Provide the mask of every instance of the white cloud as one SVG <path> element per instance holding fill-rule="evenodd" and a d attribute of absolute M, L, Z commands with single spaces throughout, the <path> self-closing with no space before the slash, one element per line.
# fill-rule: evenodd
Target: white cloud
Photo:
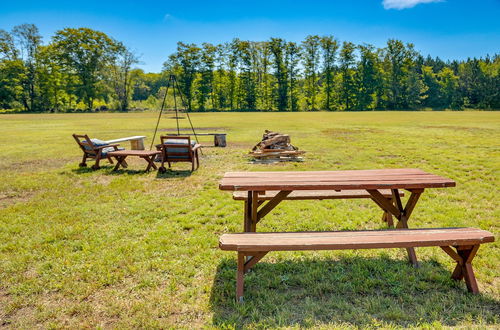
<path fill-rule="evenodd" d="M 422 3 L 427 3 L 440 2 L 443 0 L 383 0 L 382 3 L 385 9 L 398 9 L 398 10 L 410 8 Z"/>

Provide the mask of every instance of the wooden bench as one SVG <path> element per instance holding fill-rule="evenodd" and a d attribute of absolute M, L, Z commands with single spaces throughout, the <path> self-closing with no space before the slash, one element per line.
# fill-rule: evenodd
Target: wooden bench
<path fill-rule="evenodd" d="M 372 198 L 371 194 L 364 190 L 343 190 L 339 191 L 333 190 L 296 190 L 287 195 L 283 200 L 322 200 L 345 199 Z M 280 191 L 265 191 L 264 193 L 258 195 L 258 199 L 259 203 L 272 200 Z M 247 209 L 248 195 L 248 191 L 233 191 L 233 199 L 243 201 L 245 202 L 245 210 Z M 386 222 L 390 228 L 394 226 L 392 217 L 390 213 L 384 212 L 382 220 Z M 392 202 L 393 195 L 391 189 L 383 189 L 378 191 L 386 198 Z M 400 197 L 404 197 L 403 191 L 398 191 Z"/>
<path fill-rule="evenodd" d="M 144 144 L 144 140 L 147 136 L 130 136 L 132 137 L 127 137 L 111 140 L 105 141 L 108 143 L 118 143 L 128 141 L 130 141 L 132 150 L 143 150 L 145 149 Z"/>
<path fill-rule="evenodd" d="M 247 233 L 225 234 L 220 237 L 219 246 L 222 250 L 238 251 L 236 297 L 239 302 L 243 302 L 244 282 L 244 274 L 270 251 L 326 250 L 363 249 L 396 248 L 407 248 L 439 246 L 458 263 L 452 274 L 452 279 L 459 280 L 464 278 L 469 292 L 475 293 L 479 292 L 471 263 L 476 254 L 480 244 L 494 241 L 494 235 L 487 231 L 473 228 L 437 228 L 435 229 L 407 229 L 389 230 L 359 231 L 276 233 Z"/>
<path fill-rule="evenodd" d="M 226 137 L 227 133 L 196 133 L 195 136 L 213 136 L 214 138 L 214 146 L 217 147 L 226 147 Z M 178 135 L 180 134 L 172 133 L 164 133 L 171 136 Z"/>

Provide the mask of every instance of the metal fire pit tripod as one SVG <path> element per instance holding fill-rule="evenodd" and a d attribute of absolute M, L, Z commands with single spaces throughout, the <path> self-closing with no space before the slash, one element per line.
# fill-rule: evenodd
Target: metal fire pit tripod
<path fill-rule="evenodd" d="M 169 88 L 173 89 L 174 106 L 176 122 L 177 126 L 177 135 L 180 135 L 179 120 L 177 104 L 177 94 L 179 95 L 181 102 L 182 107 L 183 107 L 189 122 L 190 126 L 195 137 L 195 139 L 199 144 L 198 138 L 188 112 L 186 108 L 187 108 L 183 96 L 181 92 L 175 75 L 170 73 L 165 93 L 162 103 L 159 115 L 157 121 L 153 137 L 150 148 L 151 151 L 152 149 L 157 132 L 161 117 L 165 106 L 166 100 L 168 94 Z"/>

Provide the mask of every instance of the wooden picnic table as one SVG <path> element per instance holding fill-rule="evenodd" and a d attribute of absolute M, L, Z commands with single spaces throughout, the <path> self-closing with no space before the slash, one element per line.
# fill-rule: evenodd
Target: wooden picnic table
<path fill-rule="evenodd" d="M 245 191 L 248 195 L 245 207 L 244 227 L 246 232 L 255 232 L 257 223 L 272 210 L 293 191 L 330 190 L 340 191 L 345 190 L 366 190 L 370 195 L 372 200 L 385 212 L 395 217 L 398 221 L 396 228 L 408 228 L 408 221 L 421 195 L 426 188 L 434 188 L 453 187 L 457 184 L 453 180 L 416 169 L 403 168 L 403 169 L 352 170 L 342 171 L 311 171 L 275 172 L 226 172 L 218 187 L 225 191 Z M 266 202 L 258 198 L 259 195 L 265 195 L 266 191 L 279 191 L 274 197 Z M 407 203 L 403 205 L 400 195 L 400 188 L 409 191 L 410 195 Z M 417 259 L 413 248 L 408 248 L 408 255 L 411 263 L 417 266 Z M 392 201 L 386 198 L 379 190 L 391 189 L 392 193 Z"/>

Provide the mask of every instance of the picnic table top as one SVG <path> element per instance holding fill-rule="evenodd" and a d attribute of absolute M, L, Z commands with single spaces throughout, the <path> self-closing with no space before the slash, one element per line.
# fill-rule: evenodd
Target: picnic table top
<path fill-rule="evenodd" d="M 245 172 L 226 172 L 219 184 L 219 190 L 238 191 L 257 191 L 280 190 L 286 191 L 301 190 L 345 190 L 368 189 L 415 189 L 453 187 L 457 184 L 451 179 L 425 172 L 419 169 L 403 168 L 398 169 L 354 170 L 330 171 L 301 171 Z"/>
<path fill-rule="evenodd" d="M 105 141 L 108 143 L 114 143 L 128 141 L 133 140 L 137 140 L 144 139 L 147 137 L 145 136 L 132 136 L 130 137 L 126 137 L 117 139 L 109 140 Z"/>

